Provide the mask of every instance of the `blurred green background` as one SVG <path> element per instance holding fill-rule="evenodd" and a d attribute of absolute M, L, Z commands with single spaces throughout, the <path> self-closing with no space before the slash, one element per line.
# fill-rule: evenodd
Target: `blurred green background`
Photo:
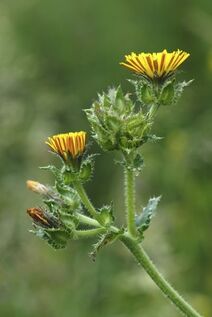
<path fill-rule="evenodd" d="M 189 60 L 184 64 L 181 79 L 195 78 L 194 82 L 185 92 L 178 105 L 161 109 L 155 127 L 155 134 L 165 137 L 161 142 L 144 146 L 145 167 L 142 177 L 138 179 L 138 206 L 144 205 L 150 196 L 163 194 L 158 214 L 146 236 L 144 245 L 160 269 L 176 288 L 197 308 L 206 316 L 212 316 L 211 298 L 212 294 L 212 241 L 211 237 L 212 173 L 212 123 L 212 89 L 212 0 L 145 1 L 135 0 L 79 1 L 67 0 L 0 0 L 0 121 L 1 125 L 0 154 L 0 317 L 33 317 L 37 316 L 54 317 L 129 317 L 176 317 L 180 315 L 164 297 L 122 246 L 117 244 L 100 252 L 95 264 L 88 257 L 92 242 L 71 242 L 66 250 L 56 252 L 28 232 L 31 223 L 25 212 L 26 208 L 40 205 L 39 197 L 27 191 L 25 187 L 25 179 L 32 179 L 51 184 L 51 175 L 36 168 L 53 162 L 53 158 L 48 152 L 44 142 L 47 136 L 61 132 L 89 129 L 83 110 L 96 98 L 96 93 L 121 82 L 125 90 L 132 89 L 125 79 L 132 77 L 131 73 L 117 65 L 126 53 L 144 51 L 159 51 L 165 48 L 172 50 L 179 48 L 191 53 Z M 105 154 L 97 158 L 95 177 L 86 187 L 97 207 L 112 200 L 121 213 L 123 205 L 123 178 L 121 168 L 113 163 L 113 154 Z M 93 143 L 93 151 L 100 151 Z"/>

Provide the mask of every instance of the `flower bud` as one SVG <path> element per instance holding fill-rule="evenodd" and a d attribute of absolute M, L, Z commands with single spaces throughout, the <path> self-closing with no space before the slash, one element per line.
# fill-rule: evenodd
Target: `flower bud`
<path fill-rule="evenodd" d="M 32 218 L 35 224 L 41 227 L 46 228 L 58 228 L 60 227 L 60 223 L 59 219 L 58 219 L 45 210 L 44 210 L 40 208 L 28 208 L 27 211 L 28 215 Z"/>
<path fill-rule="evenodd" d="M 114 88 L 108 90 L 107 94 L 99 95 L 99 99 L 93 103 L 90 109 L 85 110 L 87 117 L 93 131 L 93 136 L 102 149 L 106 151 L 117 150 L 121 150 L 127 152 L 129 149 L 133 151 L 135 149 L 139 147 L 146 142 L 148 138 L 147 131 L 147 126 L 149 126 L 149 120 L 142 110 L 136 111 L 134 103 L 130 98 L 128 93 L 125 96 L 122 90 L 120 87 Z M 151 99 L 151 92 L 149 86 L 145 86 L 146 90 L 144 94 L 149 103 Z"/>
<path fill-rule="evenodd" d="M 43 195 L 47 195 L 49 192 L 49 188 L 42 184 L 36 181 L 31 180 L 27 180 L 26 184 L 28 189 L 36 193 Z"/>

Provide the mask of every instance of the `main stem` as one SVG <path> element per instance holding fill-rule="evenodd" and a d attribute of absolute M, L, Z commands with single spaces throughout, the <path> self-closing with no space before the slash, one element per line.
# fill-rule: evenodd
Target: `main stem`
<path fill-rule="evenodd" d="M 185 316 L 192 317 L 201 317 L 201 315 L 191 307 L 165 279 L 158 270 L 152 262 L 146 253 L 140 245 L 136 238 L 137 235 L 135 219 L 135 176 L 133 171 L 129 169 L 125 168 L 125 192 L 126 212 L 128 232 L 120 238 L 125 245 L 131 252 L 146 271 L 152 279 L 158 286 L 161 290 L 179 309 Z"/>
<path fill-rule="evenodd" d="M 121 240 L 125 245 L 131 252 L 137 260 L 143 267 L 148 274 L 161 290 L 178 308 L 185 316 L 190 317 L 203 317 L 185 301 L 182 297 L 165 279 L 158 270 L 146 253 L 143 248 L 139 245 L 137 241 L 133 240 L 132 238 L 125 235 L 125 236 L 121 237 Z"/>
<path fill-rule="evenodd" d="M 137 233 L 136 233 L 135 214 L 135 176 L 133 171 L 129 169 L 125 168 L 125 196 L 126 212 L 127 224 L 130 235 L 135 237 Z"/>

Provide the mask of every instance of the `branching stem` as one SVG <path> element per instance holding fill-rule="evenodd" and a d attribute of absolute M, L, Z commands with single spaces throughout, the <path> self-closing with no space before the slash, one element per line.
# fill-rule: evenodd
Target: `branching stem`
<path fill-rule="evenodd" d="M 97 235 L 101 234 L 105 232 L 105 229 L 103 228 L 94 228 L 96 229 L 80 230 L 75 230 L 75 233 L 76 239 L 86 238 L 93 237 Z"/>
<path fill-rule="evenodd" d="M 80 221 L 85 224 L 87 224 L 96 227 L 100 227 L 105 230 L 105 229 L 102 225 L 98 220 L 100 219 L 100 216 L 95 208 L 91 202 L 82 184 L 80 183 L 74 183 L 75 188 L 77 191 L 80 197 L 83 204 L 86 208 L 89 213 L 93 218 L 88 217 L 84 215 L 78 213 L 77 215 L 79 220 Z M 113 232 L 117 233 L 119 230 L 118 228 L 114 226 L 109 226 L 111 227 L 107 229 L 109 229 Z"/>
<path fill-rule="evenodd" d="M 78 213 L 76 215 L 80 223 L 95 227 L 100 227 L 100 224 L 94 219 L 82 214 Z"/>
<path fill-rule="evenodd" d="M 98 218 L 98 214 L 90 200 L 87 195 L 82 184 L 80 182 L 76 182 L 75 181 L 74 186 L 78 193 L 82 201 L 82 202 L 91 216 L 95 219 Z"/>

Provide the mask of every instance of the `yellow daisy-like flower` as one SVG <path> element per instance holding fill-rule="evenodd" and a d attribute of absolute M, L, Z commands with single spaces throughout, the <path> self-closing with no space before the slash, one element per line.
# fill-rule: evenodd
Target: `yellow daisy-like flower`
<path fill-rule="evenodd" d="M 67 160 L 70 155 L 73 159 L 75 159 L 83 153 L 85 149 L 86 137 L 86 132 L 82 131 L 78 132 L 73 132 L 55 135 L 47 139 L 49 140 L 45 142 L 53 151 L 59 155 L 65 160 Z"/>
<path fill-rule="evenodd" d="M 132 70 L 138 74 L 145 76 L 151 79 L 156 78 L 163 78 L 168 76 L 174 72 L 189 56 L 190 54 L 181 50 L 174 51 L 169 54 L 165 48 L 162 52 L 154 53 L 144 53 L 136 54 L 132 52 L 130 55 L 125 56 L 127 62 L 121 62 L 120 64 Z"/>

